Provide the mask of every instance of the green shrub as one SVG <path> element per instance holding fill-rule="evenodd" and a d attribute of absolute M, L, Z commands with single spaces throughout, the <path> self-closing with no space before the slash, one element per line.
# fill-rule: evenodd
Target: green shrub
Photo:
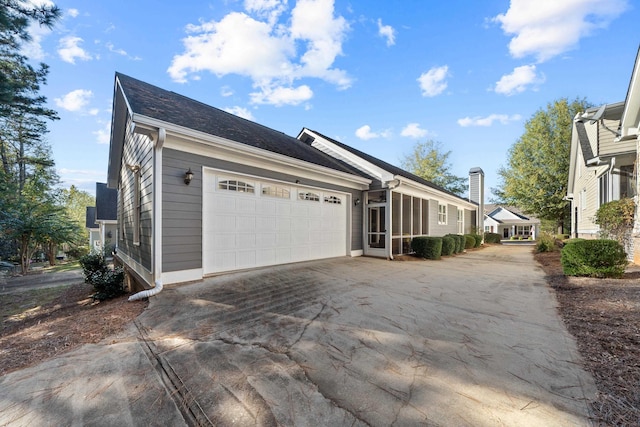
<path fill-rule="evenodd" d="M 456 239 L 452 237 L 448 236 L 444 236 L 443 238 L 442 236 L 442 255 L 445 256 L 449 256 L 454 254 L 456 246 Z"/>
<path fill-rule="evenodd" d="M 99 300 L 104 300 L 116 297 L 120 295 L 124 294 L 124 271 L 121 266 L 111 270 L 107 264 L 103 253 L 91 253 L 80 258 L 79 261 L 82 267 L 85 278 L 85 282 L 91 284 L 95 291 L 93 298 Z"/>
<path fill-rule="evenodd" d="M 456 234 L 446 234 L 446 235 L 442 237 L 448 237 L 453 239 L 454 241 L 454 254 L 457 253 L 461 253 L 464 249 L 464 237 L 460 235 Z M 445 251 L 443 246 L 443 256 Z"/>
<path fill-rule="evenodd" d="M 413 251 L 419 256 L 423 258 L 436 260 L 441 258 L 443 242 L 443 239 L 439 237 L 421 236 L 412 239 L 411 244 Z"/>
<path fill-rule="evenodd" d="M 71 248 L 65 252 L 68 258 L 79 259 L 84 256 L 88 254 L 89 254 L 89 250 L 88 246 L 77 246 Z"/>
<path fill-rule="evenodd" d="M 479 234 L 472 234 L 473 238 L 475 239 L 474 246 L 476 248 L 480 247 L 481 243 L 482 245 L 483 236 Z"/>
<path fill-rule="evenodd" d="M 497 233 L 485 232 L 484 235 L 484 239 L 486 243 L 500 243 L 501 241 L 501 235 Z"/>
<path fill-rule="evenodd" d="M 475 248 L 476 240 L 474 236 L 475 235 L 468 234 L 466 234 L 464 235 L 465 239 L 465 249 Z"/>
<path fill-rule="evenodd" d="M 536 245 L 536 252 L 540 253 L 543 252 L 550 252 L 558 250 L 558 246 L 554 237 L 554 236 L 546 232 L 542 232 L 538 237 L 538 242 Z"/>
<path fill-rule="evenodd" d="M 573 239 L 566 243 L 561 253 L 561 259 L 564 275 L 576 276 L 599 277 L 611 277 L 618 278 L 623 276 L 627 262 L 626 254 L 622 245 L 616 241 L 603 239 L 591 240 Z"/>

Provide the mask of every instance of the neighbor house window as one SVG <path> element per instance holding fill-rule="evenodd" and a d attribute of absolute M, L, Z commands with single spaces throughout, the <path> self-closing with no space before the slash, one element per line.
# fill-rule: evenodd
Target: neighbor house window
<path fill-rule="evenodd" d="M 243 181 L 235 180 L 221 180 L 218 184 L 218 188 L 222 190 L 235 191 L 240 192 L 251 193 L 255 193 L 254 185 L 247 183 Z"/>
<path fill-rule="evenodd" d="M 600 206 L 609 201 L 609 174 L 605 172 L 599 179 L 599 204 Z"/>
<path fill-rule="evenodd" d="M 447 224 L 447 205 L 442 204 L 438 204 L 438 224 L 445 225 Z"/>
<path fill-rule="evenodd" d="M 266 196 L 286 199 L 290 199 L 290 190 L 286 188 L 278 186 L 262 186 L 262 194 Z"/>
<path fill-rule="evenodd" d="M 457 233 L 460 234 L 464 234 L 464 211 L 458 208 L 457 213 Z"/>
<path fill-rule="evenodd" d="M 310 192 L 299 192 L 297 197 L 301 200 L 314 201 L 320 201 L 320 197 L 318 194 Z"/>
<path fill-rule="evenodd" d="M 340 198 L 336 196 L 326 196 L 324 197 L 324 201 L 325 203 L 336 204 L 341 204 L 342 202 L 341 198 Z"/>

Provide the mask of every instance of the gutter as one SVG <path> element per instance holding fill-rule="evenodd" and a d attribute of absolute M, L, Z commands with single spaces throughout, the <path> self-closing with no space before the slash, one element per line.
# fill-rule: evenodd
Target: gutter
<path fill-rule="evenodd" d="M 154 258 L 153 266 L 154 288 L 139 292 L 129 297 L 128 301 L 134 301 L 150 297 L 158 294 L 163 290 L 162 275 L 162 151 L 166 138 L 166 129 L 162 127 L 158 129 L 158 135 L 156 143 L 154 146 L 153 157 L 153 190 L 154 194 L 153 213 L 153 238 L 152 242 Z"/>

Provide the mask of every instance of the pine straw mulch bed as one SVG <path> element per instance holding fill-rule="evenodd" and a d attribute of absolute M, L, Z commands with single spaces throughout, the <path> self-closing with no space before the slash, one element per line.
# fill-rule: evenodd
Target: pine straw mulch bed
<path fill-rule="evenodd" d="M 0 296 L 2 308 L 2 316 L 0 328 L 0 376 L 34 365 L 48 359 L 58 356 L 84 344 L 97 343 L 121 331 L 146 308 L 147 302 L 128 303 L 126 295 L 111 300 L 100 302 L 94 301 L 91 297 L 93 290 L 92 286 L 84 283 L 78 283 L 62 288 L 4 295 Z"/>
<path fill-rule="evenodd" d="M 536 253 L 534 257 L 546 273 L 548 283 L 556 292 L 560 313 L 569 331 L 575 338 L 586 368 L 594 376 L 598 390 L 597 398 L 591 405 L 595 424 L 603 426 L 640 426 L 640 272 L 637 267 L 629 270 L 622 279 L 601 279 L 563 276 L 560 260 L 560 252 Z"/>

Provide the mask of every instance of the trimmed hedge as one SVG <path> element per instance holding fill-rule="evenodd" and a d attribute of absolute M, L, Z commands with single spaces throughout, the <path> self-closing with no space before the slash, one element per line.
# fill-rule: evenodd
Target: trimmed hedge
<path fill-rule="evenodd" d="M 448 234 L 443 237 L 449 237 L 454 239 L 455 243 L 455 247 L 454 252 L 455 254 L 460 253 L 464 250 L 464 246 L 465 242 L 464 236 L 456 234 Z"/>
<path fill-rule="evenodd" d="M 445 256 L 450 256 L 454 254 L 456 247 L 456 239 L 452 237 L 448 236 L 444 236 L 443 238 L 442 236 L 442 255 Z"/>
<path fill-rule="evenodd" d="M 465 239 L 465 249 L 475 248 L 476 240 L 474 236 L 470 234 L 466 234 L 464 235 Z"/>
<path fill-rule="evenodd" d="M 563 248 L 561 254 L 561 261 L 564 274 L 571 276 L 582 276 L 604 278 L 619 278 L 623 276 L 625 268 L 627 264 L 627 257 L 623 246 L 615 240 L 607 240 L 603 239 L 587 240 L 575 239 L 567 242 Z"/>
<path fill-rule="evenodd" d="M 473 234 L 472 236 L 474 237 L 475 241 L 474 247 L 477 248 L 481 246 L 483 238 L 483 236 L 478 234 Z"/>
<path fill-rule="evenodd" d="M 501 235 L 497 233 L 485 232 L 484 235 L 484 239 L 486 243 L 498 243 L 498 245 L 501 241 Z"/>
<path fill-rule="evenodd" d="M 411 246 L 414 252 L 419 256 L 423 258 L 429 259 L 436 260 L 441 258 L 443 243 L 443 238 L 439 237 L 423 236 L 413 238 L 411 242 Z"/>

